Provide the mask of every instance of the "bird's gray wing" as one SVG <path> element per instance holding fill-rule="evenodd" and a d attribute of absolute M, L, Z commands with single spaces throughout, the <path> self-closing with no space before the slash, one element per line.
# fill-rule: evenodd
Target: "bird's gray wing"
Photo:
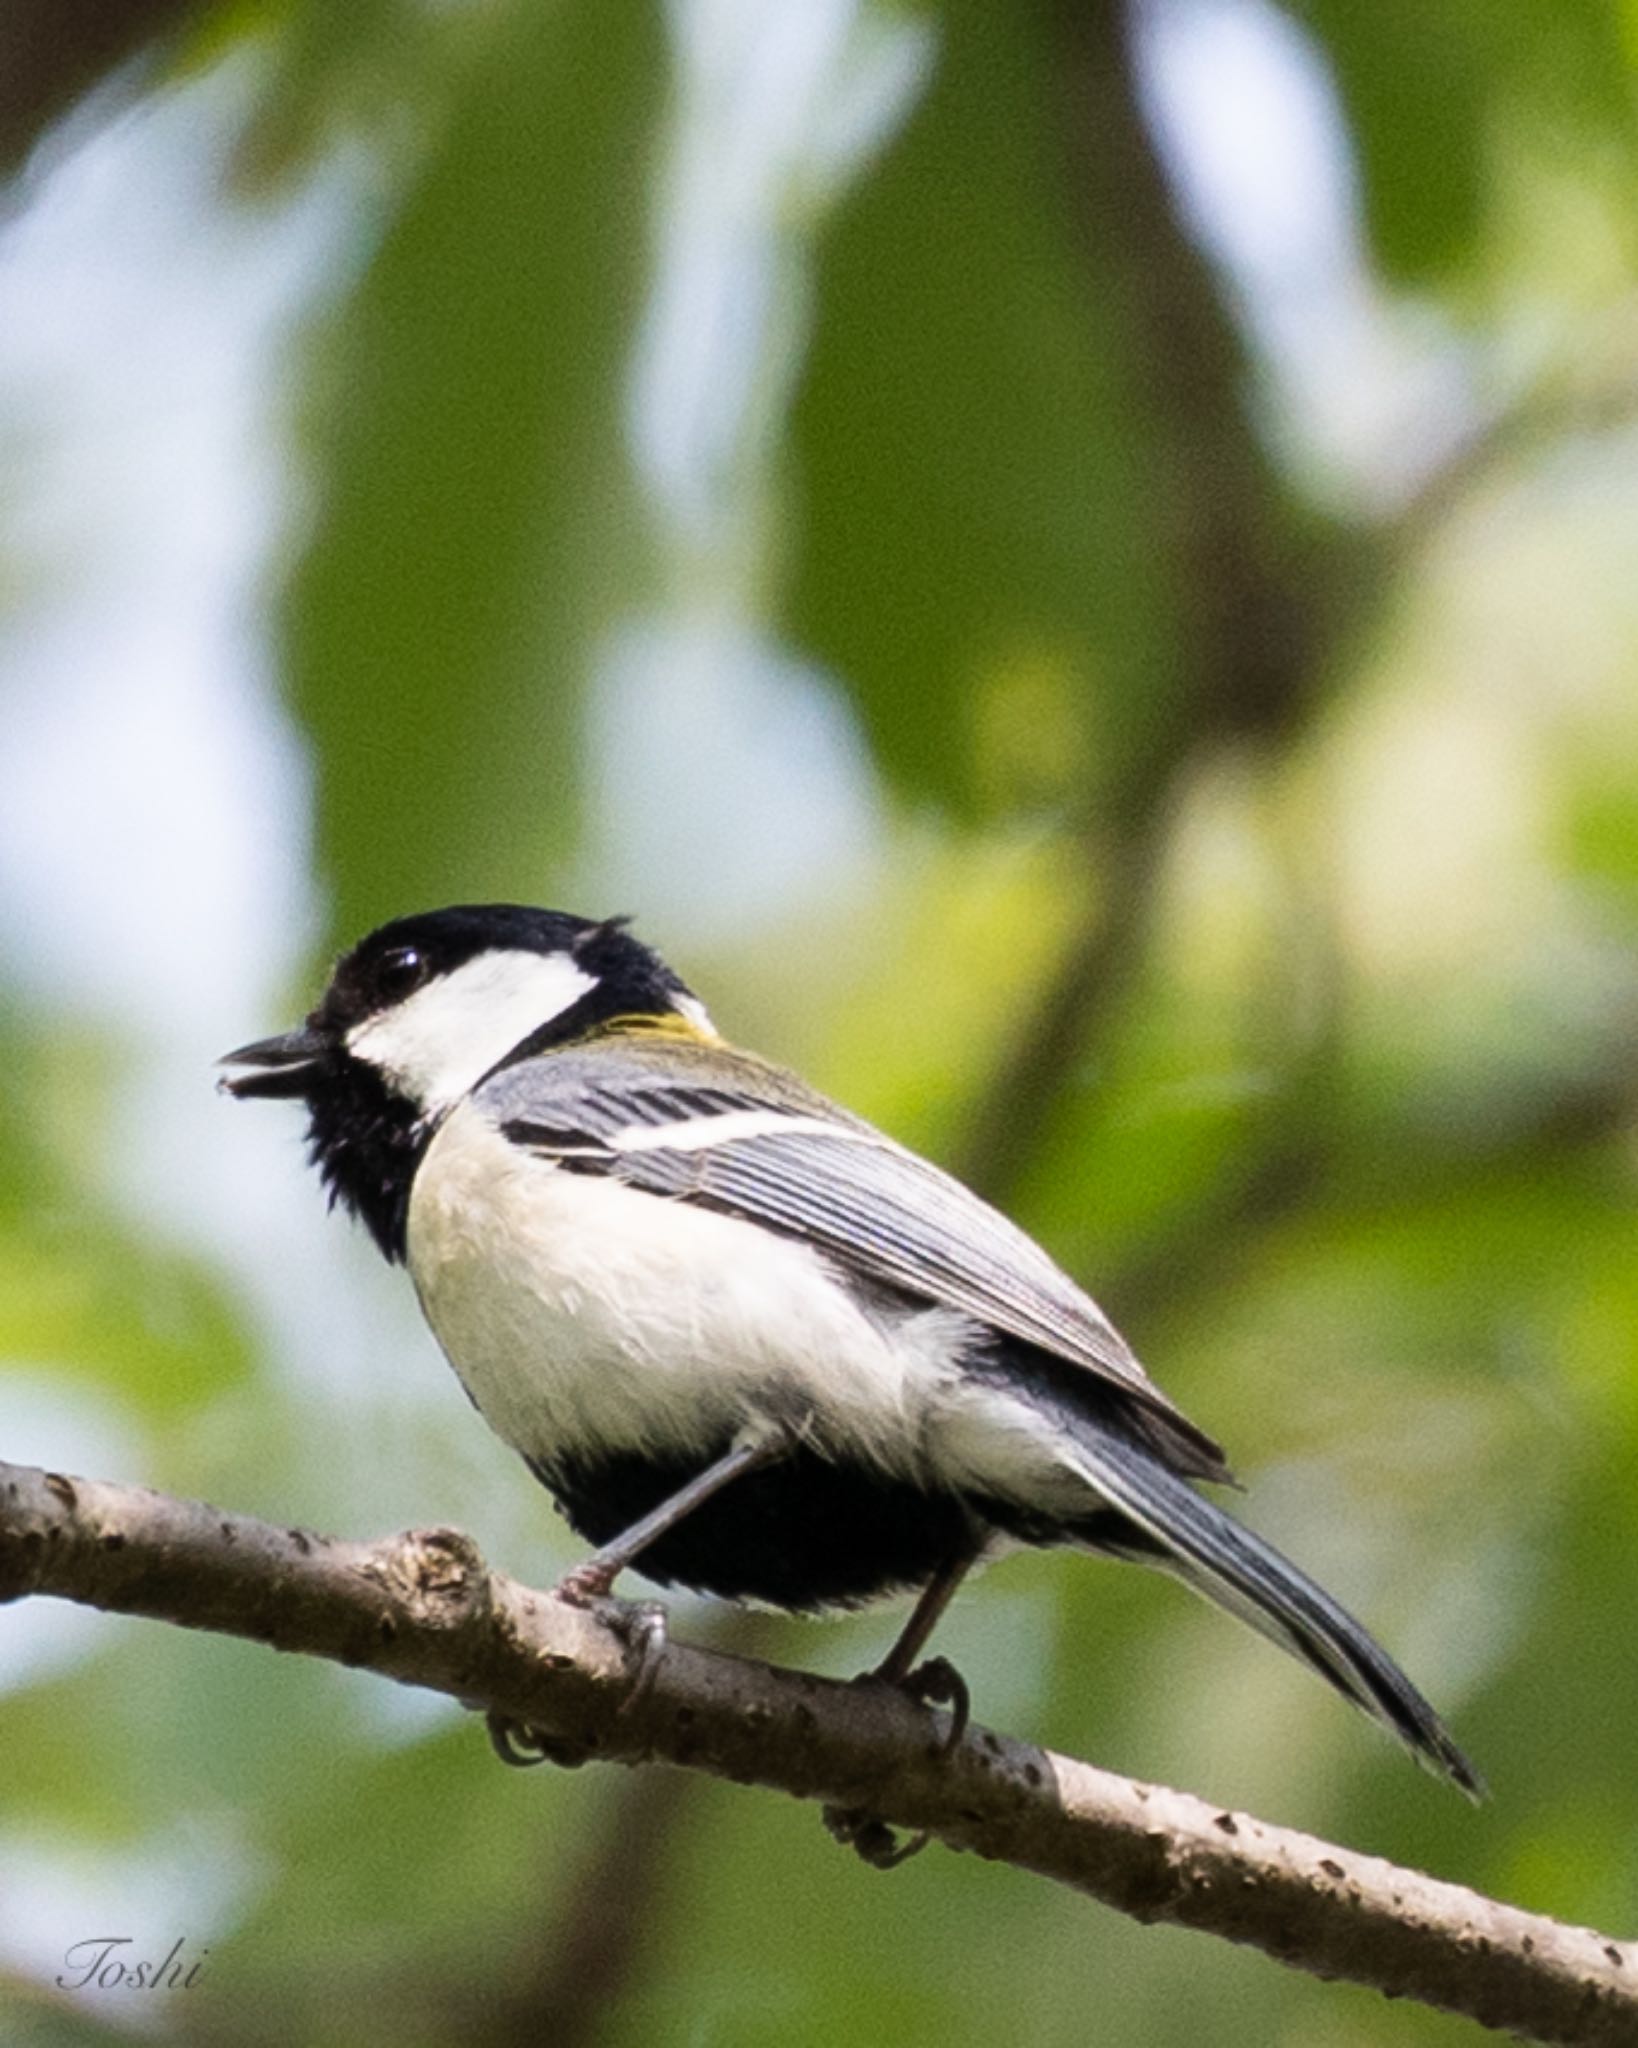
<path fill-rule="evenodd" d="M 493 1077 L 483 1090 L 484 1104 L 513 1140 L 568 1170 L 608 1176 L 645 1191 L 722 1210 L 808 1242 L 854 1273 L 918 1299 L 963 1311 L 995 1329 L 1095 1374 L 1131 1395 L 1154 1421 L 1179 1468 L 1205 1477 L 1228 1477 L 1221 1449 L 1183 1416 L 1152 1381 L 1102 1310 L 1025 1233 L 951 1176 L 776 1069 L 736 1052 L 688 1056 L 689 1078 L 680 1079 L 647 1051 L 591 1048 L 532 1059 Z"/>

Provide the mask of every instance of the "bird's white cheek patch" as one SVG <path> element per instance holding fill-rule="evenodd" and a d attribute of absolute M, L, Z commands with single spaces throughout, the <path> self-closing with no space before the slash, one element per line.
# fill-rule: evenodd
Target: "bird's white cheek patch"
<path fill-rule="evenodd" d="M 598 983 L 566 953 L 546 954 L 520 950 L 495 950 L 483 953 L 394 1006 L 354 1028 L 347 1040 L 349 1051 L 378 1070 L 398 1090 L 428 1113 L 438 1113 L 460 1098 L 531 1032 L 562 1014 Z"/>

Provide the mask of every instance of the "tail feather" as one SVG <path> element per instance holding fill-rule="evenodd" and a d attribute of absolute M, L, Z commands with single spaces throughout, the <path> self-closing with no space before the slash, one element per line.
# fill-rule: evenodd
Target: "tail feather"
<path fill-rule="evenodd" d="M 1484 1783 L 1425 1698 L 1371 1636 L 1339 1604 L 1270 1545 L 1198 1493 L 1144 1449 L 1109 1432 L 1076 1430 L 1074 1462 L 1101 1496 L 1128 1517 L 1159 1552 L 1146 1556 L 1304 1661 L 1358 1707 L 1391 1731 L 1421 1762 L 1477 1800 L 1484 1795 Z"/>

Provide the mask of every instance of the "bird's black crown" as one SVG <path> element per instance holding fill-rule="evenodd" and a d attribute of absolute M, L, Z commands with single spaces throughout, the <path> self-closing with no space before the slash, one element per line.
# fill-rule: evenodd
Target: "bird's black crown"
<path fill-rule="evenodd" d="M 651 949 L 631 935 L 624 916 L 598 920 L 528 906 L 504 903 L 458 906 L 400 917 L 377 928 L 338 960 L 325 996 L 308 1020 L 312 1028 L 340 1036 L 368 1017 L 404 1000 L 421 985 L 447 975 L 484 952 L 507 950 L 570 955 L 607 995 L 597 1006 L 605 1015 L 670 1011 L 688 988 Z M 575 1030 L 584 1030 L 599 1019 L 576 1016 Z"/>

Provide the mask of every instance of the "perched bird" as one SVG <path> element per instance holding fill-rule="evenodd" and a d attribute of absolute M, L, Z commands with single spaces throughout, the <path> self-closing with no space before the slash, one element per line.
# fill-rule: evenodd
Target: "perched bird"
<path fill-rule="evenodd" d="M 849 1608 L 895 1592 L 920 1596 L 880 1675 L 902 1683 L 965 1571 L 1008 1546 L 1063 1545 L 1165 1569 L 1293 1652 L 1432 1767 L 1472 1793 L 1480 1782 L 1428 1703 L 1359 1624 L 1289 1562 L 1196 1489 L 1229 1478 L 1221 1449 L 1167 1399 L 1099 1308 L 1029 1237 L 957 1181 L 779 1068 L 722 1040 L 698 998 L 619 918 L 599 921 L 511 904 L 442 909 L 389 922 L 346 954 L 304 1026 L 228 1054 L 233 1095 L 304 1100 L 313 1158 L 332 1196 L 362 1218 L 388 1260 L 406 1263 L 428 1322 L 480 1413 L 528 1463 L 595 1551 L 559 1587 L 580 1602 L 606 1592 L 628 1564 L 660 1582 L 797 1611 Z"/>

